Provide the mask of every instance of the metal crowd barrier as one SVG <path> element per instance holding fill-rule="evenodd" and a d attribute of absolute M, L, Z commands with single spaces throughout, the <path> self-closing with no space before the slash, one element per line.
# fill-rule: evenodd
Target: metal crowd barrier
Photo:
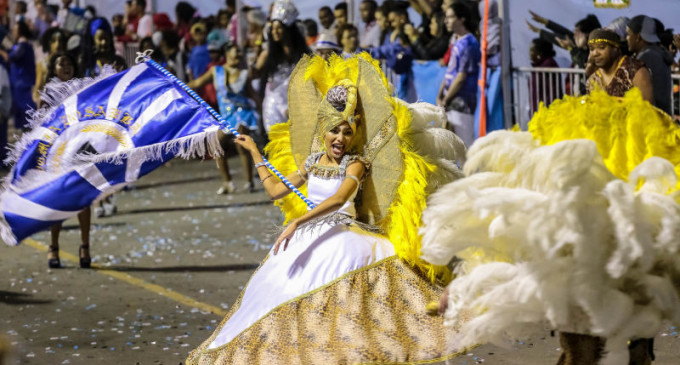
<path fill-rule="evenodd" d="M 512 105 L 515 122 L 519 123 L 521 128 L 525 131 L 528 122 L 541 103 L 548 105 L 554 100 L 566 95 L 577 96 L 585 93 L 585 73 L 584 69 L 568 68 L 545 68 L 521 67 L 513 70 L 512 76 L 513 88 L 513 100 Z M 680 73 L 671 75 L 673 91 L 672 93 L 673 117 L 680 120 Z"/>
<path fill-rule="evenodd" d="M 585 72 L 583 69 L 569 68 L 545 68 L 521 67 L 513 70 L 513 109 L 515 122 L 519 123 L 521 128 L 525 131 L 529 120 L 538 109 L 541 103 L 547 106 L 554 100 L 561 98 L 566 95 L 576 96 L 585 93 Z"/>
<path fill-rule="evenodd" d="M 672 96 L 672 106 L 673 116 L 676 120 L 680 120 L 680 74 L 671 74 L 672 82 L 672 89 L 673 87 Z"/>
<path fill-rule="evenodd" d="M 135 65 L 135 61 L 137 56 L 137 52 L 139 51 L 139 43 L 137 42 L 131 42 L 127 43 L 123 43 L 123 56 L 129 68 Z"/>

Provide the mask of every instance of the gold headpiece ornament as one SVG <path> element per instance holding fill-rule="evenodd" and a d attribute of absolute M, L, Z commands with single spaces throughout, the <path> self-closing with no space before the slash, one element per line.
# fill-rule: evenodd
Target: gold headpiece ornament
<path fill-rule="evenodd" d="M 598 39 L 590 39 L 588 42 L 589 45 L 595 45 L 593 44 L 603 43 L 609 45 L 613 47 L 618 48 L 620 47 L 619 43 L 616 42 L 612 40 L 608 39 L 600 38 L 596 38 Z"/>
<path fill-rule="evenodd" d="M 320 104 L 317 116 L 320 127 L 318 130 L 321 136 L 323 136 L 332 129 L 344 122 L 348 122 L 353 132 L 356 132 L 356 127 L 358 116 L 354 116 L 357 104 L 357 87 L 350 79 L 344 79 L 339 81 L 332 87 L 328 91 L 326 96 Z M 343 105 L 334 105 L 328 98 L 332 98 L 345 100 L 339 100 Z M 339 107 L 343 110 L 338 110 Z"/>

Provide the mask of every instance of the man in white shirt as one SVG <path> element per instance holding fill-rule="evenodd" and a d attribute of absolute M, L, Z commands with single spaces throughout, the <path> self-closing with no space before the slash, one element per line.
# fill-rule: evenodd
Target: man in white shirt
<path fill-rule="evenodd" d="M 139 39 L 150 36 L 153 32 L 153 19 L 151 14 L 146 13 L 147 4 L 146 0 L 133 0 L 131 4 L 133 14 L 137 15 L 139 19 L 136 33 Z"/>
<path fill-rule="evenodd" d="M 321 26 L 319 31 L 319 35 L 326 33 L 327 39 L 336 39 L 336 26 L 334 14 L 330 7 L 325 6 L 320 8 L 318 13 L 319 19 L 319 23 Z"/>
<path fill-rule="evenodd" d="M 364 25 L 361 29 L 360 40 L 360 44 L 362 48 L 377 47 L 381 45 L 382 41 L 380 38 L 381 30 L 376 21 L 375 17 L 375 13 L 377 9 L 377 4 L 375 0 L 363 0 L 360 4 L 360 14 Z"/>
<path fill-rule="evenodd" d="M 63 27 L 65 23 L 66 19 L 67 16 L 71 9 L 72 8 L 76 6 L 74 5 L 73 4 L 73 0 L 62 0 L 62 7 L 58 10 L 56 18 L 56 22 L 57 22 L 59 26 Z"/>

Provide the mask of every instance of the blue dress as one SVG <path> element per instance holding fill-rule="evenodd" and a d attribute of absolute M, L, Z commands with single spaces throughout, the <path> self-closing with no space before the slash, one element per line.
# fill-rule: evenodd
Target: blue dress
<path fill-rule="evenodd" d="M 251 130 L 257 130 L 259 115 L 256 110 L 255 102 L 243 95 L 248 78 L 248 73 L 244 70 L 241 71 L 236 82 L 227 86 L 225 70 L 223 66 L 214 66 L 213 69 L 214 74 L 213 81 L 217 95 L 219 110 L 220 114 L 224 117 L 231 127 L 235 129 L 242 125 Z"/>
<path fill-rule="evenodd" d="M 10 65 L 9 69 L 9 73 L 13 102 L 12 108 L 16 129 L 27 129 L 26 110 L 35 109 L 36 105 L 32 96 L 32 89 L 35 84 L 36 76 L 35 58 L 32 45 L 27 42 L 18 42 L 11 50 L 8 55 Z"/>

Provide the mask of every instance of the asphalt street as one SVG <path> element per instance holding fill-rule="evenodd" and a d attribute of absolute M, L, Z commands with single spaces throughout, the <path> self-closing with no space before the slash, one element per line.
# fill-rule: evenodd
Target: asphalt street
<path fill-rule="evenodd" d="M 117 213 L 112 216 L 93 219 L 91 234 L 92 269 L 79 269 L 77 262 L 79 232 L 76 218 L 65 222 L 60 240 L 62 269 L 47 269 L 46 249 L 50 238 L 48 232 L 40 232 L 16 247 L 0 247 L 3 272 L 0 284 L 0 335 L 10 346 L 9 364 L 182 364 L 188 353 L 210 335 L 270 248 L 274 238 L 274 227 L 282 222 L 282 216 L 261 190 L 254 193 L 241 189 L 232 195 L 216 195 L 220 180 L 214 161 L 174 160 L 116 195 Z M 525 343 L 517 343 L 507 349 L 489 345 L 478 346 L 446 364 L 555 364 L 559 354 L 558 340 L 546 331 L 544 336 Z M 657 361 L 653 364 L 667 365 L 680 363 L 680 349 L 677 329 L 669 324 L 656 338 Z M 239 188 L 245 183 L 239 159 L 230 158 L 235 182 Z"/>

